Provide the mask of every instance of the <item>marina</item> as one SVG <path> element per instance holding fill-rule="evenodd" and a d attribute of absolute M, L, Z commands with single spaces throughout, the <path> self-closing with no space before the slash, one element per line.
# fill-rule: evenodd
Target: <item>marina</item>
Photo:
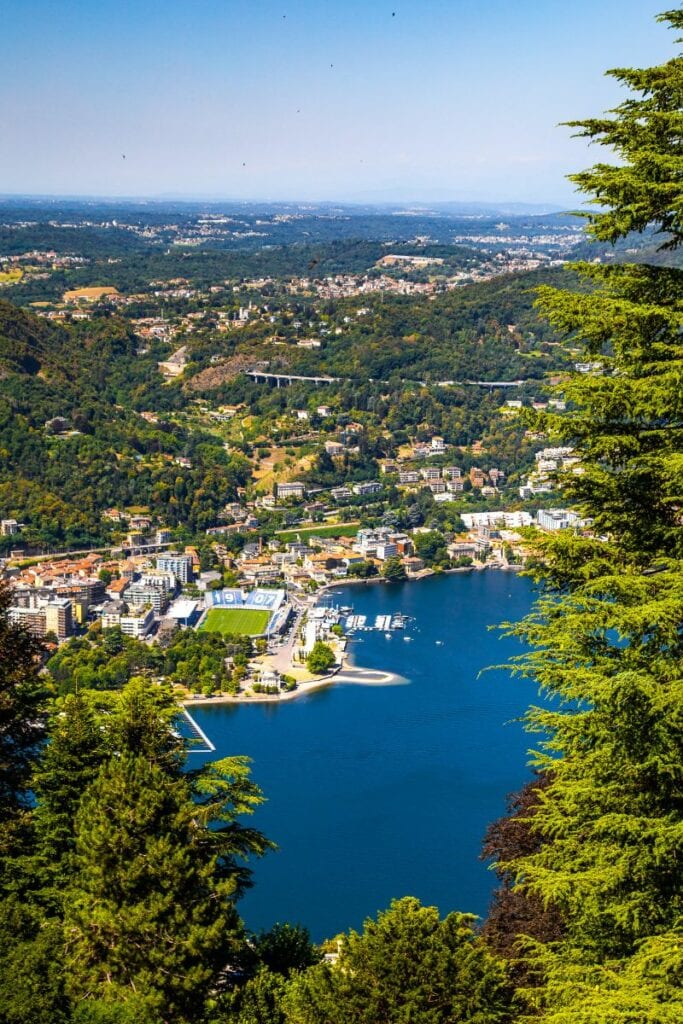
<path fill-rule="evenodd" d="M 404 629 L 411 617 L 401 613 L 385 614 L 376 615 L 372 624 L 368 616 L 361 614 L 348 614 L 339 616 L 341 623 L 348 636 L 360 631 L 373 631 L 383 632 L 387 635 L 394 631 Z"/>

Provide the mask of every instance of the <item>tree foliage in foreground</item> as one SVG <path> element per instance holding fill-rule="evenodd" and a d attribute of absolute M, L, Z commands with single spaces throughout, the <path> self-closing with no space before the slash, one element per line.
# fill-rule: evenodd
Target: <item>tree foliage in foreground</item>
<path fill-rule="evenodd" d="M 0 853 L 17 841 L 18 832 L 25 820 L 30 801 L 27 791 L 37 746 L 43 736 L 39 717 L 44 701 L 44 693 L 37 676 L 36 664 L 40 654 L 40 647 L 27 633 L 9 620 L 10 595 L 6 586 L 0 583 Z"/>
<path fill-rule="evenodd" d="M 173 728 L 178 709 L 168 691 L 135 677 L 120 694 L 94 692 L 67 696 L 50 719 L 48 743 L 39 759 L 34 750 L 35 807 L 29 812 L 30 839 L 19 852 L 2 857 L 2 903 L 0 915 L 0 1021 L 49 1023 L 72 1020 L 85 1024 L 157 1024 L 200 1020 L 208 994 L 228 965 L 238 965 L 246 950 L 246 938 L 235 904 L 251 880 L 247 860 L 273 845 L 240 820 L 261 802 L 260 792 L 250 779 L 247 759 L 236 757 L 213 762 L 199 769 L 185 771 L 183 744 Z"/>
<path fill-rule="evenodd" d="M 580 456 L 583 472 L 565 480 L 566 494 L 594 524 L 595 539 L 560 536 L 543 542 L 537 575 L 546 588 L 532 615 L 512 629 L 532 647 L 518 662 L 517 670 L 537 680 L 550 698 L 550 706 L 530 709 L 527 726 L 540 737 L 535 763 L 545 783 L 528 824 L 539 840 L 532 849 L 519 851 L 500 866 L 515 877 L 518 890 L 559 913 L 565 934 L 558 944 L 530 938 L 519 948 L 538 983 L 528 994 L 529 1015 L 554 1024 L 664 1022 L 680 1019 L 680 985 L 683 967 L 682 901 L 683 795 L 683 523 L 681 515 L 683 468 L 683 272 L 658 266 L 588 264 L 579 270 L 595 287 L 585 294 L 542 288 L 538 307 L 558 331 L 583 343 L 588 358 L 600 367 L 591 374 L 578 374 L 561 388 L 571 403 L 568 415 L 544 417 L 543 426 Z M 676 249 L 682 243 L 683 165 L 680 138 L 683 98 L 683 59 L 678 56 L 658 68 L 610 72 L 634 94 L 604 118 L 576 123 L 584 136 L 617 152 L 618 164 L 599 163 L 572 180 L 602 208 L 590 216 L 589 229 L 596 238 L 613 241 L 649 225 L 661 232 L 663 246 Z M 682 9 L 662 16 L 674 29 L 683 29 Z"/>
<path fill-rule="evenodd" d="M 339 957 L 333 964 L 323 963 L 298 976 L 289 987 L 284 1002 L 286 1024 L 382 1024 L 389 1021 L 401 1024 L 498 1024 L 511 1020 L 511 994 L 501 962 L 496 959 L 472 930 L 472 917 L 454 913 L 441 920 L 435 907 L 423 907 L 415 898 L 407 897 L 396 901 L 375 920 L 367 919 L 362 935 L 353 931 L 339 940 Z"/>
<path fill-rule="evenodd" d="M 74 879 L 65 908 L 66 963 L 69 992 L 77 1000 L 102 995 L 110 1002 L 125 1003 L 132 991 L 162 1018 L 183 1019 L 190 1017 L 220 969 L 237 956 L 242 936 L 232 898 L 236 887 L 233 878 L 216 879 L 216 857 L 197 818 L 188 781 L 181 777 L 170 777 L 163 769 L 143 756 L 127 753 L 108 761 L 81 801 L 75 824 Z"/>

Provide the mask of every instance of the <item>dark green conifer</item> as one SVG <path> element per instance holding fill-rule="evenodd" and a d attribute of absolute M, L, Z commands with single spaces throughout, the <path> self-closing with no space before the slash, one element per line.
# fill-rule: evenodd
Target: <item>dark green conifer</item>
<path fill-rule="evenodd" d="M 185 1021 L 196 1017 L 211 984 L 236 954 L 242 940 L 240 923 L 233 902 L 236 885 L 232 877 L 217 878 L 216 860 L 211 843 L 205 842 L 204 827 L 198 820 L 189 785 L 184 778 L 170 778 L 163 768 L 140 755 L 126 752 L 109 760 L 82 800 L 76 820 L 76 844 L 73 881 L 65 905 L 67 979 L 70 996 L 77 1001 L 94 999 L 115 1004 L 134 999 L 166 1021 Z"/>
<path fill-rule="evenodd" d="M 29 805 L 28 786 L 43 731 L 41 716 L 45 700 L 45 691 L 38 678 L 39 660 L 41 652 L 40 644 L 22 628 L 10 621 L 8 613 L 10 598 L 7 587 L 0 582 L 0 856 L 6 852 L 15 852 L 26 820 L 26 811 Z"/>
<path fill-rule="evenodd" d="M 567 416 L 543 417 L 542 426 L 576 450 L 582 470 L 564 480 L 566 495 L 593 524 L 593 538 L 557 537 L 540 543 L 541 566 L 536 572 L 546 589 L 533 614 L 515 629 L 533 648 L 517 665 L 555 698 L 550 708 L 530 710 L 528 727 L 542 735 L 536 766 L 549 777 L 530 823 L 541 842 L 508 863 L 522 889 L 560 913 L 565 933 L 559 945 L 527 942 L 527 955 L 544 984 L 529 995 L 531 1014 L 553 1024 L 673 1022 L 681 1012 L 675 983 L 683 967 L 681 916 L 683 909 L 683 641 L 683 488 L 683 273 L 655 258 L 650 264 L 588 264 L 579 268 L 592 287 L 585 293 L 543 289 L 540 310 L 564 334 L 583 343 L 593 371 L 577 374 L 561 388 L 571 404 Z M 615 241 L 633 230 L 654 229 L 663 248 L 676 250 L 683 241 L 683 153 L 680 142 L 683 113 L 683 59 L 678 56 L 658 68 L 611 72 L 635 94 L 604 118 L 575 123 L 584 135 L 615 150 L 620 161 L 613 166 L 601 163 L 573 179 L 602 209 L 590 215 L 589 231 L 598 239 Z M 683 29 L 683 10 L 661 16 L 675 28 Z"/>
<path fill-rule="evenodd" d="M 435 907 L 422 907 L 416 898 L 407 897 L 396 901 L 375 920 L 367 920 L 362 934 L 351 932 L 339 940 L 339 957 L 334 964 L 320 964 L 295 977 L 284 1000 L 285 1019 L 290 1024 L 383 1024 L 396 1021 L 426 1024 L 499 1024 L 512 1020 L 511 994 L 502 964 L 474 934 L 471 916 L 454 913 L 441 920 Z"/>
<path fill-rule="evenodd" d="M 86 789 L 94 780 L 107 753 L 105 737 L 87 701 L 82 694 L 73 694 L 66 697 L 62 706 L 52 716 L 47 743 L 33 783 L 37 799 L 35 822 L 38 852 L 45 864 L 63 881 L 63 873 L 68 870 L 67 860 L 75 845 L 74 822 L 79 803 Z"/>

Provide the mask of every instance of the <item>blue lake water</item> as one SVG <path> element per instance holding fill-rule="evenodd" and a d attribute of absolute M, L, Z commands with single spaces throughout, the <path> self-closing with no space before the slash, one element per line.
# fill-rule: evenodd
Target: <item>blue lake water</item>
<path fill-rule="evenodd" d="M 352 647 L 354 661 L 363 667 L 385 669 L 404 676 L 408 684 L 374 687 L 339 684 L 283 704 L 198 706 L 191 712 L 218 749 L 212 757 L 245 754 L 253 759 L 253 776 L 269 800 L 251 820 L 280 846 L 255 864 L 255 885 L 239 906 L 246 925 L 254 931 L 284 920 L 306 924 L 316 941 L 362 923 L 364 918 L 386 907 L 392 898 L 410 894 L 446 913 L 455 909 L 485 914 L 495 878 L 478 857 L 486 825 L 505 812 L 505 797 L 528 779 L 527 752 L 532 743 L 518 719 L 537 695 L 534 686 L 497 669 L 477 678 L 481 668 L 503 662 L 523 649 L 515 640 L 501 638 L 488 626 L 522 617 L 532 605 L 531 582 L 506 572 L 486 571 L 435 577 L 412 583 L 340 588 L 333 600 L 369 617 L 400 611 L 415 618 L 402 633 L 364 632 Z"/>

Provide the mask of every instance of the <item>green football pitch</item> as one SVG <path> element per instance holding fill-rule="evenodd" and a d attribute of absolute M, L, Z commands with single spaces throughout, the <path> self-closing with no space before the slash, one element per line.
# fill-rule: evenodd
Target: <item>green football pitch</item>
<path fill-rule="evenodd" d="M 228 608 L 213 607 L 209 610 L 201 628 L 206 631 L 219 632 L 225 634 L 235 634 L 258 635 L 266 632 L 270 615 L 268 611 L 256 609 Z"/>

